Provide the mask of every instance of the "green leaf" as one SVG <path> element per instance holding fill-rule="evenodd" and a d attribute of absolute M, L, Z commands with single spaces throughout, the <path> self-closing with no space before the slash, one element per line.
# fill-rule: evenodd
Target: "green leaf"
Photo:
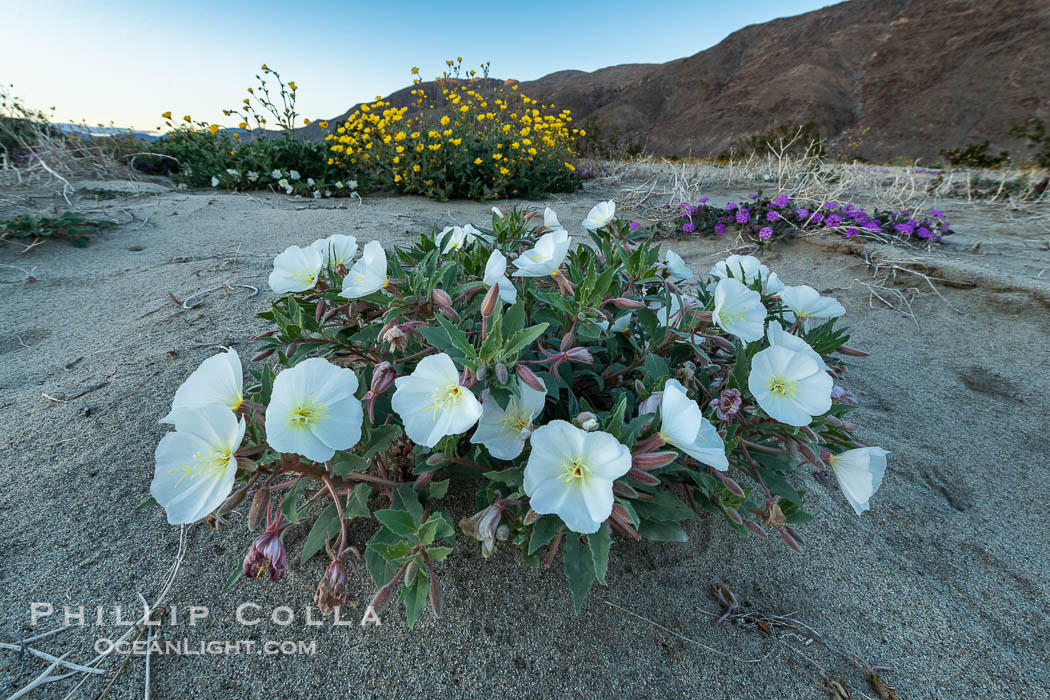
<path fill-rule="evenodd" d="M 573 599 L 575 612 L 578 614 L 587 595 L 596 578 L 590 548 L 581 543 L 579 537 L 576 533 L 569 533 L 564 539 L 562 550 L 563 569 L 569 584 Z"/>
<path fill-rule="evenodd" d="M 350 473 L 365 471 L 371 466 L 369 461 L 357 455 L 344 452 L 340 452 L 331 460 L 331 471 L 334 476 L 340 477 Z"/>
<path fill-rule="evenodd" d="M 428 490 L 428 496 L 432 499 L 440 499 L 445 496 L 449 488 L 450 480 L 446 479 L 444 480 L 431 483 Z"/>
<path fill-rule="evenodd" d="M 435 317 L 438 322 L 446 332 L 453 347 L 459 350 L 461 355 L 465 357 L 476 359 L 477 355 L 475 349 L 464 331 L 453 324 L 442 316 L 439 315 Z"/>
<path fill-rule="evenodd" d="M 606 574 L 608 567 L 609 555 L 611 544 L 610 527 L 608 523 L 603 523 L 598 531 L 587 536 L 589 546 L 592 558 L 596 578 L 602 585 L 606 584 Z"/>
<path fill-rule="evenodd" d="M 644 363 L 644 369 L 646 377 L 651 380 L 655 380 L 667 376 L 671 373 L 667 363 L 662 357 L 652 353 L 646 355 Z"/>
<path fill-rule="evenodd" d="M 151 496 L 148 498 L 133 509 L 132 512 L 138 512 L 149 508 L 158 505 L 158 502 Z"/>
<path fill-rule="evenodd" d="M 661 521 L 643 520 L 640 524 L 637 529 L 640 535 L 650 540 L 670 542 L 684 542 L 688 541 L 688 537 L 685 531 L 679 523 L 666 521 Z"/>
<path fill-rule="evenodd" d="M 298 509 L 298 503 L 304 492 L 305 486 L 305 479 L 299 479 L 295 485 L 291 487 L 289 491 L 282 500 L 280 507 L 281 512 L 287 521 L 294 524 L 298 524 L 302 520 L 302 515 Z"/>
<path fill-rule="evenodd" d="M 421 567 L 412 582 L 402 587 L 401 599 L 405 605 L 406 615 L 406 620 L 411 630 L 426 607 L 429 581 L 423 567 Z"/>
<path fill-rule="evenodd" d="M 413 488 L 411 484 L 401 484 L 392 494 L 392 508 L 406 511 L 410 513 L 416 521 L 422 518 L 423 512 L 423 508 L 418 499 L 418 492 Z"/>
<path fill-rule="evenodd" d="M 388 546 L 400 543 L 400 538 L 387 528 L 380 528 L 366 544 L 365 557 L 366 566 L 376 585 L 382 586 L 389 582 L 400 568 L 400 563 L 389 561 L 383 556 Z"/>
<path fill-rule="evenodd" d="M 513 356 L 526 347 L 538 338 L 546 331 L 549 326 L 547 323 L 541 323 L 519 331 L 511 336 L 504 349 L 504 356 L 509 357 Z"/>
<path fill-rule="evenodd" d="M 376 510 L 373 515 L 376 519 L 396 534 L 402 537 L 406 537 L 415 533 L 417 529 L 417 523 L 410 513 L 403 510 L 390 509 Z"/>
<path fill-rule="evenodd" d="M 564 525 L 560 518 L 554 515 L 544 515 L 532 524 L 532 529 L 528 551 L 530 555 L 549 543 L 557 534 L 563 531 Z"/>
<path fill-rule="evenodd" d="M 357 517 L 370 518 L 371 514 L 368 505 L 368 500 L 372 491 L 372 487 L 366 484 L 358 484 L 353 491 L 347 500 L 344 510 L 344 519 L 349 521 Z"/>
<path fill-rule="evenodd" d="M 304 564 L 313 556 L 324 547 L 326 540 L 336 536 L 340 531 L 340 527 L 337 510 L 334 504 L 329 504 L 321 513 L 316 520 L 305 541 L 300 559 L 300 564 Z"/>
<path fill-rule="evenodd" d="M 518 487 L 522 486 L 524 477 L 524 468 L 520 467 L 514 468 L 513 467 L 502 470 L 485 472 L 483 476 L 493 481 L 506 484 L 510 486 Z"/>
<path fill-rule="evenodd" d="M 609 416 L 606 422 L 606 431 L 615 437 L 619 438 L 621 432 L 623 427 L 623 421 L 627 406 L 627 398 L 626 393 L 624 393 Z"/>
<path fill-rule="evenodd" d="M 431 546 L 426 550 L 429 557 L 435 561 L 443 561 L 453 550 L 453 548 L 445 546 Z"/>
<path fill-rule="evenodd" d="M 244 576 L 243 567 L 243 563 L 239 562 L 222 587 L 221 591 L 225 591 L 229 589 Z"/>
<path fill-rule="evenodd" d="M 376 454 L 386 451 L 391 445 L 394 440 L 402 435 L 402 430 L 398 425 L 389 424 L 373 427 L 370 431 L 366 443 L 363 447 L 362 459 L 368 460 Z"/>
<path fill-rule="evenodd" d="M 700 517 L 690 508 L 670 492 L 661 490 L 654 493 L 652 500 L 632 500 L 637 515 L 644 520 L 650 520 L 676 522 L 684 520 L 696 520 Z"/>

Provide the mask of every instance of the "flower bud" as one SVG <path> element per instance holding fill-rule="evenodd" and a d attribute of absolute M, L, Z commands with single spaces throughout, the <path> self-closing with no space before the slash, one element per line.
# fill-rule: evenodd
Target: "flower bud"
<path fill-rule="evenodd" d="M 537 391 L 546 392 L 546 387 L 536 374 L 526 366 L 519 363 L 516 367 L 516 372 L 519 378 L 527 385 Z"/>
<path fill-rule="evenodd" d="M 523 525 L 528 526 L 532 524 L 542 516 L 539 513 L 530 508 L 523 520 Z"/>
<path fill-rule="evenodd" d="M 704 323 L 713 323 L 713 312 L 711 311 L 702 310 L 693 312 L 696 319 Z"/>
<path fill-rule="evenodd" d="M 374 366 L 370 388 L 370 393 L 374 396 L 380 395 L 388 389 L 395 383 L 396 373 L 392 364 L 386 361 L 382 361 Z"/>
<path fill-rule="evenodd" d="M 565 356 L 569 361 L 593 365 L 594 359 L 590 351 L 584 347 L 572 347 L 565 351 Z"/>
<path fill-rule="evenodd" d="M 610 303 L 617 307 L 617 308 L 634 310 L 644 308 L 645 304 L 642 301 L 624 297 L 614 298 L 610 299 L 605 303 Z"/>
<path fill-rule="evenodd" d="M 251 473 L 255 472 L 259 465 L 252 459 L 245 457 L 237 457 L 236 460 L 238 469 Z"/>
<path fill-rule="evenodd" d="M 656 391 L 640 403 L 638 411 L 639 415 L 652 414 L 657 413 L 662 403 L 663 397 L 663 391 Z"/>
<path fill-rule="evenodd" d="M 432 301 L 439 306 L 447 307 L 452 305 L 452 300 L 448 293 L 440 289 L 434 289 L 431 295 Z"/>
<path fill-rule="evenodd" d="M 482 301 L 481 308 L 481 313 L 483 317 L 491 316 L 494 312 L 499 301 L 499 287 L 497 284 L 493 284 L 488 290 Z"/>
<path fill-rule="evenodd" d="M 858 405 L 858 399 L 854 393 L 840 386 L 836 385 L 832 387 L 831 397 L 832 399 L 846 405 Z"/>
<path fill-rule="evenodd" d="M 627 472 L 627 477 L 641 484 L 653 486 L 659 485 L 660 482 L 658 478 L 644 471 L 634 468 L 633 468 Z"/>
<path fill-rule="evenodd" d="M 326 300 L 323 298 L 318 301 L 316 306 L 315 313 L 315 321 L 320 324 L 326 308 Z"/>
<path fill-rule="evenodd" d="M 721 481 L 725 488 L 735 495 L 741 497 L 745 497 L 746 494 L 737 482 L 722 472 L 714 469 L 710 469 Z"/>
<path fill-rule="evenodd" d="M 574 331 L 570 329 L 563 337 L 560 343 L 560 350 L 565 351 L 571 348 L 575 345 L 576 340 L 576 336 Z"/>
<path fill-rule="evenodd" d="M 338 558 L 333 560 L 319 582 L 314 598 L 315 603 L 324 615 L 330 614 L 336 609 L 349 603 L 349 597 L 346 592 L 347 575 L 344 561 Z"/>
<path fill-rule="evenodd" d="M 592 412 L 586 411 L 577 415 L 574 420 L 579 427 L 588 432 L 595 430 L 599 426 L 596 416 Z"/>
<path fill-rule="evenodd" d="M 432 470 L 419 475 L 413 483 L 413 489 L 421 490 L 427 487 L 432 480 L 435 473 L 436 472 Z"/>
<path fill-rule="evenodd" d="M 460 323 L 460 317 L 458 313 L 450 306 L 444 306 L 440 307 L 441 314 L 442 313 L 455 323 Z"/>
<path fill-rule="evenodd" d="M 259 528 L 266 516 L 269 509 L 270 495 L 268 487 L 264 486 L 256 490 L 250 505 L 247 522 L 248 529 L 254 532 Z"/>
<path fill-rule="evenodd" d="M 735 508 L 725 508 L 724 511 L 727 516 L 733 521 L 739 524 L 743 524 L 743 519 Z"/>
<path fill-rule="evenodd" d="M 869 356 L 869 353 L 842 345 L 837 350 L 837 352 L 844 355 L 860 357 L 865 357 Z"/>
<path fill-rule="evenodd" d="M 275 352 L 276 348 L 271 348 L 260 352 L 253 356 L 251 362 L 260 361 L 270 356 Z"/>
<path fill-rule="evenodd" d="M 637 454 L 632 457 L 632 466 L 636 469 L 646 471 L 666 466 L 674 462 L 678 458 L 678 454 L 673 451 L 663 451 L 643 454 Z"/>
<path fill-rule="evenodd" d="M 503 362 L 495 364 L 494 369 L 494 376 L 499 384 L 506 384 L 509 379 L 509 374 L 506 366 Z"/>
<path fill-rule="evenodd" d="M 244 559 L 242 567 L 244 575 L 250 578 L 258 578 L 265 573 L 269 573 L 271 580 L 277 582 L 284 576 L 287 559 L 287 551 L 281 540 L 283 532 L 289 525 L 270 524 L 254 543 Z"/>
<path fill-rule="evenodd" d="M 622 480 L 613 481 L 613 490 L 614 494 L 622 496 L 626 498 L 638 498 L 639 494 L 635 489 Z"/>
<path fill-rule="evenodd" d="M 767 533 L 755 522 L 751 520 L 745 520 L 743 524 L 746 529 L 757 536 L 766 537 Z"/>
<path fill-rule="evenodd" d="M 484 381 L 487 375 L 487 366 L 483 364 L 478 366 L 477 370 L 475 372 L 475 376 L 478 381 Z"/>
<path fill-rule="evenodd" d="M 413 559 L 408 563 L 408 567 L 405 570 L 403 581 L 405 586 L 411 585 L 417 575 L 419 566 L 418 559 Z"/>
<path fill-rule="evenodd" d="M 323 317 L 323 321 L 326 322 L 330 320 L 340 312 L 348 307 L 348 305 L 344 305 L 335 307 L 327 311 Z"/>
<path fill-rule="evenodd" d="M 395 589 L 396 585 L 400 583 L 396 574 L 389 582 L 377 590 L 367 607 L 361 622 L 361 626 L 365 626 L 370 620 L 374 620 L 378 618 L 389 602 Z M 407 564 L 401 568 L 407 569 Z"/>
<path fill-rule="evenodd" d="M 735 348 L 734 349 L 733 343 L 723 336 L 719 336 L 710 336 L 709 337 L 713 344 L 720 348 L 729 352 L 733 352 Z"/>
<path fill-rule="evenodd" d="M 786 531 L 780 531 L 780 536 L 783 541 L 792 549 L 797 552 L 801 552 L 799 543 L 791 534 Z"/>
<path fill-rule="evenodd" d="M 436 453 L 431 455 L 427 458 L 426 463 L 429 466 L 437 466 L 445 463 L 447 457 L 442 453 Z"/>

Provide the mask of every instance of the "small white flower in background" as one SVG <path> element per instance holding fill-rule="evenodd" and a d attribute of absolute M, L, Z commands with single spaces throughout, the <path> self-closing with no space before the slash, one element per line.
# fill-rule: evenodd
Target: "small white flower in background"
<path fill-rule="evenodd" d="M 668 248 L 665 255 L 665 262 L 666 268 L 670 275 L 679 280 L 685 280 L 692 279 L 694 275 L 692 271 L 686 265 L 683 259 L 677 254 Z"/>
<path fill-rule="evenodd" d="M 809 356 L 816 361 L 821 370 L 826 371 L 829 369 L 821 356 L 809 344 L 805 339 L 787 332 L 783 328 L 778 321 L 771 320 L 767 329 L 767 338 L 771 346 L 778 346 L 785 347 L 791 350 L 805 354 Z"/>
<path fill-rule="evenodd" d="M 498 284 L 500 298 L 505 303 L 512 305 L 516 302 L 517 296 L 516 288 L 506 275 L 507 262 L 505 257 L 499 249 L 494 249 L 487 262 L 483 280 L 485 285 L 490 287 L 494 284 Z"/>
<path fill-rule="evenodd" d="M 282 171 L 278 169 L 274 169 L 271 173 L 271 177 L 275 179 L 283 178 L 282 177 Z"/>
<path fill-rule="evenodd" d="M 358 181 L 356 180 L 351 180 L 347 182 L 347 187 L 351 189 L 356 189 L 358 185 Z"/>
<path fill-rule="evenodd" d="M 526 251 L 512 262 L 518 269 L 511 275 L 521 277 L 539 277 L 552 276 L 557 272 L 567 253 L 570 245 L 570 239 L 568 234 L 563 228 L 543 234 L 538 240 L 534 247 Z"/>
<path fill-rule="evenodd" d="M 308 178 L 306 182 L 307 185 L 312 187 L 313 185 L 314 187 L 315 182 L 313 178 Z"/>
<path fill-rule="evenodd" d="M 219 178 L 216 176 L 212 176 L 211 181 L 211 185 L 213 188 L 218 186 L 219 182 Z"/>
<path fill-rule="evenodd" d="M 530 498 L 530 507 L 539 514 L 557 514 L 571 531 L 586 534 L 597 532 L 603 522 L 610 516 L 613 505 L 613 482 L 631 469 L 632 460 L 629 449 L 610 434 L 602 431 L 587 432 L 565 421 L 555 420 L 535 430 L 531 438 L 531 450 L 524 473 L 524 490 Z"/>
<path fill-rule="evenodd" d="M 761 295 L 734 278 L 727 278 L 719 281 L 715 289 L 713 317 L 715 323 L 722 329 L 746 342 L 758 340 L 764 335 L 764 323 L 768 312 L 761 302 Z"/>
<path fill-rule="evenodd" d="M 169 414 L 161 419 L 160 423 L 173 423 L 175 414 L 182 409 L 197 409 L 207 406 L 218 405 L 232 411 L 240 407 L 243 402 L 243 374 L 241 362 L 237 353 L 231 348 L 204 360 L 176 391 Z"/>
<path fill-rule="evenodd" d="M 341 182 L 343 181 L 338 181 L 335 183 L 335 187 L 338 189 L 342 189 L 344 186 L 345 185 Z"/>
<path fill-rule="evenodd" d="M 372 241 L 364 246 L 362 256 L 353 266 L 344 278 L 340 296 L 347 298 L 358 298 L 366 296 L 386 287 L 390 283 L 387 274 L 387 257 L 382 244 L 377 241 Z"/>
<path fill-rule="evenodd" d="M 546 207 L 544 211 L 544 227 L 551 230 L 563 230 L 563 226 L 559 222 L 556 212 L 549 207 Z"/>
<path fill-rule="evenodd" d="M 220 506 L 232 490 L 237 468 L 235 453 L 242 441 L 246 427 L 243 418 L 239 420 L 227 407 L 211 405 L 190 409 L 179 409 L 171 418 L 176 429 L 162 438 L 155 451 L 156 471 L 150 486 L 150 494 L 165 510 L 169 524 L 188 524 L 200 520 Z"/>
<path fill-rule="evenodd" d="M 397 378 L 395 382 L 396 390 L 392 398 L 392 408 L 401 417 L 407 437 L 417 444 L 432 447 L 444 436 L 463 433 L 476 424 L 482 413 L 482 407 L 472 392 L 459 384 L 459 375 L 453 362 L 447 354 L 442 353 L 425 357 L 418 363 L 411 375 Z"/>
<path fill-rule="evenodd" d="M 775 272 L 772 272 L 754 256 L 746 255 L 731 255 L 723 261 L 716 263 L 709 272 L 709 278 L 713 278 L 708 289 L 713 289 L 718 280 L 731 277 L 740 281 L 750 287 L 756 280 L 762 280 L 762 293 L 771 294 L 777 293 L 785 287 Z"/>
<path fill-rule="evenodd" d="M 808 425 L 814 416 L 822 415 L 832 407 L 831 394 L 833 383 L 831 376 L 822 370 L 810 355 L 780 346 L 774 346 L 760 351 L 753 358 L 747 386 L 761 408 L 774 420 L 797 427 Z"/>
<path fill-rule="evenodd" d="M 662 404 L 663 398 L 663 391 L 658 391 L 653 393 L 647 398 L 639 404 L 638 411 L 639 416 L 650 414 L 655 415 Z"/>
<path fill-rule="evenodd" d="M 226 169 L 227 174 L 228 174 L 234 177 L 239 177 L 240 174 L 238 170 L 234 169 Z"/>
<path fill-rule="evenodd" d="M 312 248 L 316 249 L 321 255 L 324 266 L 348 265 L 356 254 L 358 246 L 355 236 L 340 234 L 334 234 L 328 238 L 316 240 L 310 244 Z"/>
<path fill-rule="evenodd" d="M 290 195 L 292 194 L 294 190 L 292 186 L 288 184 L 285 188 L 285 190 L 286 194 Z M 296 195 L 296 199 L 301 199 L 300 195 Z"/>
<path fill-rule="evenodd" d="M 628 330 L 632 314 L 631 311 L 616 318 L 611 324 L 606 320 L 603 319 L 596 322 L 596 325 L 603 330 L 614 333 L 621 332 Z"/>
<path fill-rule="evenodd" d="M 178 189 L 180 190 L 184 190 L 188 189 L 188 185 L 185 183 L 179 183 L 178 185 Z"/>
<path fill-rule="evenodd" d="M 277 182 L 278 186 L 282 188 L 288 189 L 290 187 L 289 182 L 287 179 L 282 178 L 282 179 Z"/>
<path fill-rule="evenodd" d="M 675 294 L 670 294 L 670 306 L 665 305 L 661 302 L 654 302 L 650 303 L 649 308 L 654 311 L 660 324 L 664 326 L 677 326 L 683 319 L 683 313 L 700 307 L 700 301 L 694 296 L 686 294 L 681 295 Z"/>
<path fill-rule="evenodd" d="M 829 463 L 844 494 L 858 516 L 870 509 L 868 501 L 881 485 L 887 465 L 886 455 L 890 453 L 879 447 L 867 447 L 848 450 L 830 458 Z"/>
<path fill-rule="evenodd" d="M 256 182 L 259 178 L 258 172 L 252 171 L 247 172 L 247 179 L 251 182 Z"/>
<path fill-rule="evenodd" d="M 482 444 L 494 458 L 511 461 L 520 455 L 533 429 L 533 422 L 543 410 L 547 393 L 535 390 L 523 383 L 519 382 L 521 397 L 511 396 L 504 410 L 487 389 L 482 394 L 482 411 L 478 426 L 470 440 L 474 444 Z"/>
<path fill-rule="evenodd" d="M 504 218 L 504 215 L 500 208 L 494 206 L 491 210 L 493 214 L 494 214 L 500 218 Z"/>
<path fill-rule="evenodd" d="M 265 417 L 267 443 L 278 452 L 299 454 L 317 463 L 331 459 L 336 450 L 350 449 L 360 441 L 363 412 L 361 402 L 354 396 L 358 389 L 358 379 L 352 370 L 339 367 L 322 358 L 309 358 L 279 373 L 274 380 L 271 398 Z"/>
<path fill-rule="evenodd" d="M 615 204 L 614 200 L 609 200 L 604 202 L 600 202 L 592 208 L 583 222 L 583 228 L 590 230 L 596 230 L 606 225 L 614 218 L 615 212 Z"/>
<path fill-rule="evenodd" d="M 311 194 L 314 199 L 320 199 L 321 197 L 321 192 L 319 191 L 315 191 Z"/>
<path fill-rule="evenodd" d="M 289 175 L 292 180 L 298 180 L 300 179 L 300 175 L 298 171 L 294 170 L 290 170 Z"/>
<path fill-rule="evenodd" d="M 845 310 L 841 303 L 831 297 L 822 296 L 813 288 L 807 285 L 786 286 L 779 293 L 782 301 L 795 315 L 806 323 L 811 320 L 824 321 L 844 315 Z M 790 319 L 790 314 L 785 315 Z"/>
<path fill-rule="evenodd" d="M 286 249 L 274 259 L 274 268 L 269 277 L 269 284 L 272 290 L 278 294 L 310 290 L 315 286 L 322 267 L 322 257 L 316 249 L 309 247 L 301 248 L 293 245 Z"/>
<path fill-rule="evenodd" d="M 729 467 L 724 442 L 714 426 L 704 417 L 698 404 L 688 398 L 686 388 L 675 379 L 668 379 L 664 386 L 661 403 L 661 423 L 660 436 L 668 443 L 701 462 L 725 472 Z"/>
<path fill-rule="evenodd" d="M 458 250 L 474 242 L 476 238 L 484 237 L 482 233 L 470 224 L 463 226 L 449 226 L 442 230 L 435 238 L 435 244 L 440 247 L 443 241 L 445 243 L 442 253 L 446 254 L 452 249 Z"/>

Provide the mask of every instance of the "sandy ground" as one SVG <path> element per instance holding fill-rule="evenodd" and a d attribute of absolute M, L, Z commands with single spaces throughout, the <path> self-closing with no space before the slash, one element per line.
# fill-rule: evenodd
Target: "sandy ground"
<path fill-rule="evenodd" d="M 560 570 L 529 570 L 507 549 L 487 561 L 465 540 L 439 571 L 445 586 L 445 618 L 426 614 L 410 635 L 399 610 L 386 613 L 382 627 L 363 629 L 355 624 L 374 589 L 365 571 L 352 572 L 350 626 L 305 624 L 323 561 L 291 566 L 285 580 L 242 582 L 227 594 L 218 591 L 254 537 L 239 525 L 217 533 L 200 525 L 187 531 L 188 552 L 168 600 L 183 616 L 162 635 L 191 643 L 232 640 L 316 641 L 316 655 L 221 654 L 153 656 L 149 676 L 154 697 L 460 696 L 824 698 L 824 675 L 849 684 L 857 698 L 876 695 L 851 657 L 895 669 L 882 675 L 906 698 L 1050 697 L 1050 596 L 1046 514 L 1050 505 L 1046 401 L 1050 393 L 1048 233 L 1020 217 L 1004 224 L 976 204 L 941 202 L 961 232 L 933 255 L 890 251 L 890 258 L 918 258 L 951 283 L 934 293 L 916 276 L 900 273 L 894 289 L 920 288 L 909 317 L 870 297 L 864 246 L 814 238 L 784 245 L 762 257 L 789 283 L 808 283 L 842 300 L 855 345 L 873 354 L 855 363 L 846 382 L 861 398 L 859 438 L 891 450 L 890 467 L 870 513 L 858 519 L 835 488 L 800 473 L 816 520 L 802 529 L 806 553 L 797 555 L 778 541 L 740 538 L 709 518 L 692 525 L 689 544 L 616 542 L 606 589 L 596 589 L 577 618 Z M 0 631 L 26 637 L 62 626 L 62 606 L 87 606 L 86 622 L 33 645 L 81 664 L 93 657 L 94 639 L 117 637 L 113 605 L 132 618 L 138 592 L 152 599 L 176 553 L 179 535 L 158 510 L 130 512 L 148 493 L 154 447 L 167 428 L 158 424 L 177 385 L 219 344 L 234 346 L 245 359 L 254 353 L 249 337 L 267 327 L 253 315 L 269 307 L 266 277 L 277 251 L 338 232 L 392 244 L 431 226 L 487 220 L 489 204 L 374 197 L 347 206 L 264 196 L 177 192 L 145 185 L 141 195 L 99 203 L 138 219 L 101 235 L 84 251 L 52 242 L 21 255 L 11 245 L 0 249 L 0 263 L 27 269 L 0 268 L 0 462 L 9 482 L 0 495 Z M 708 590 L 722 581 L 753 611 L 790 616 L 813 630 L 774 640 L 759 631 L 710 624 L 718 609 Z M 4 651 L 0 657 L 0 690 L 9 692 L 41 673 L 47 664 Z M 577 195 L 552 201 L 565 223 L 581 220 L 594 201 L 617 192 L 599 181 Z M 698 272 L 725 254 L 726 241 L 697 240 L 672 244 Z M 108 697 L 141 697 L 146 675 L 144 658 L 132 657 Z M 192 311 L 172 302 L 226 281 L 256 285 L 260 295 L 214 293 Z M 257 604 L 247 615 L 264 619 L 252 627 L 237 624 L 234 611 L 245 601 Z M 56 613 L 30 626 L 32 602 L 51 603 Z M 268 618 L 282 604 L 293 608 L 295 622 L 283 627 Z M 64 697 L 74 685 L 67 680 L 47 687 L 40 697 Z M 190 606 L 209 606 L 209 616 L 190 626 L 184 614 Z M 97 697 L 108 680 L 86 683 L 73 697 Z M 358 522 L 350 534 L 359 546 L 373 529 Z M 287 540 L 294 560 L 305 533 L 292 531 Z M 94 625 L 98 605 L 106 611 L 103 625 Z M 713 192 L 718 201 L 741 193 Z"/>

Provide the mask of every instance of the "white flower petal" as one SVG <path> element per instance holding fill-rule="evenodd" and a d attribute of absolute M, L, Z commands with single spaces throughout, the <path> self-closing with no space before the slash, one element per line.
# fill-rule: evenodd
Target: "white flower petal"
<path fill-rule="evenodd" d="M 446 353 L 424 357 L 410 376 L 397 378 L 395 382 L 396 390 L 392 399 L 392 408 L 402 419 L 406 434 L 413 442 L 430 447 L 434 446 L 443 436 L 462 433 L 477 423 L 482 413 L 482 406 L 470 390 L 460 385 L 455 365 Z"/>
<path fill-rule="evenodd" d="M 727 332 L 740 338 L 746 342 L 752 342 L 761 338 L 764 333 L 764 326 L 767 310 L 761 302 L 761 295 L 745 286 L 742 282 L 732 278 L 728 278 L 718 281 L 714 294 L 715 305 L 713 313 L 714 323 Z"/>
<path fill-rule="evenodd" d="M 831 458 L 831 465 L 841 489 L 858 516 L 870 509 L 868 501 L 882 483 L 887 463 L 886 456 L 890 453 L 880 447 L 865 447 L 846 451 Z"/>
<path fill-rule="evenodd" d="M 288 247 L 274 259 L 274 268 L 269 277 L 269 285 L 276 294 L 305 291 L 311 289 L 315 286 L 322 267 L 322 258 L 316 249 L 310 247 L 302 248 L 293 245 Z"/>
<path fill-rule="evenodd" d="M 349 265 L 356 253 L 358 248 L 356 237 L 342 234 L 335 234 L 327 238 L 314 241 L 310 246 L 319 252 L 325 265 Z"/>
<path fill-rule="evenodd" d="M 238 408 L 243 401 L 243 377 L 242 366 L 237 353 L 231 349 L 208 358 L 195 370 L 177 390 L 173 399 L 171 410 L 160 422 L 165 423 L 172 423 L 174 414 L 178 409 L 203 407 L 209 405 L 220 405 L 232 410 Z"/>
<path fill-rule="evenodd" d="M 387 274 L 387 257 L 381 243 L 377 241 L 372 241 L 365 245 L 362 256 L 353 266 L 344 277 L 340 296 L 347 298 L 358 298 L 363 297 L 385 288 L 389 281 Z"/>

